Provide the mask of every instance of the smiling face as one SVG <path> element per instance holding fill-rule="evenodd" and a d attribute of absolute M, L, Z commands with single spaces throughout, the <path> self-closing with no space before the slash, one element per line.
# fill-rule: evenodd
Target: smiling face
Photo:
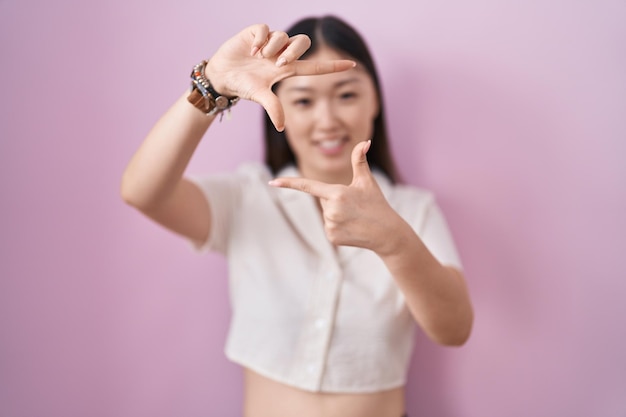
<path fill-rule="evenodd" d="M 372 138 L 374 120 L 378 114 L 379 106 L 377 95 L 372 79 L 361 65 L 353 69 L 338 73 L 313 76 L 298 76 L 287 78 L 280 83 L 276 92 L 285 111 L 285 133 L 290 147 L 295 155 L 298 168 L 304 177 L 330 183 L 338 183 L 349 184 L 352 179 L 351 152 L 357 143 Z M 306 59 L 319 60 L 343 59 L 346 57 L 327 47 L 323 47 Z"/>

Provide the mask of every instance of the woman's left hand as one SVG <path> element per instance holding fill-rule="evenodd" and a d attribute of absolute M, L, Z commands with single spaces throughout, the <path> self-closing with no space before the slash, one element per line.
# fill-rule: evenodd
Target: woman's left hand
<path fill-rule="evenodd" d="M 335 245 L 355 246 L 372 250 L 379 254 L 386 253 L 392 243 L 393 225 L 401 218 L 389 205 L 371 172 L 367 161 L 366 154 L 372 142 L 366 141 L 356 145 L 352 152 L 351 158 L 353 170 L 353 178 L 350 185 L 334 184 L 329 184 L 305 178 L 278 178 L 270 181 L 270 185 L 283 188 L 289 188 L 305 192 L 319 198 L 322 210 L 326 235 L 331 243 Z"/>

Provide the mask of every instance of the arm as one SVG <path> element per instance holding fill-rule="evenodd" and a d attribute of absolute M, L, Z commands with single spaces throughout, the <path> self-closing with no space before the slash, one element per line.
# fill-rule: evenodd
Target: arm
<path fill-rule="evenodd" d="M 458 269 L 442 265 L 431 253 L 411 227 L 395 213 L 386 216 L 388 229 L 384 243 L 376 252 L 384 262 L 404 294 L 408 306 L 413 316 L 428 336 L 434 341 L 443 345 L 463 345 L 469 337 L 473 321 L 473 311 L 463 275 Z"/>
<path fill-rule="evenodd" d="M 215 116 L 206 116 L 187 101 L 184 93 L 156 123 L 133 156 L 122 177 L 121 192 L 123 200 L 167 228 L 196 241 L 204 241 L 210 233 L 210 205 L 197 187 L 183 176 L 189 162 L 200 141 L 214 120 Z M 283 32 L 271 32 L 266 25 L 254 25 L 245 29 L 222 45 L 212 57 L 205 69 L 205 74 L 215 89 L 225 96 L 241 98 L 257 102 L 263 106 L 278 129 L 283 129 L 284 117 L 279 101 L 271 90 L 273 84 L 289 76 L 321 74 L 345 70 L 354 66 L 354 62 L 342 60 L 322 62 L 302 61 L 297 60 L 310 46 L 310 39 L 302 34 L 290 38 Z"/>
<path fill-rule="evenodd" d="M 454 268 L 443 266 L 430 252 L 409 224 L 389 206 L 369 169 L 365 155 L 369 147 L 369 141 L 357 145 L 352 153 L 353 181 L 349 186 L 323 183 L 302 178 L 279 178 L 271 181 L 270 185 L 295 189 L 306 192 L 320 198 L 327 237 L 334 244 L 360 247 L 372 250 L 382 259 L 397 283 L 415 320 L 430 338 L 438 343 L 446 345 L 462 345 L 470 335 L 473 319 L 473 312 L 468 292 L 462 274 Z"/>
<path fill-rule="evenodd" d="M 187 101 L 185 92 L 157 122 L 133 156 L 122 177 L 121 192 L 124 201 L 167 228 L 189 238 L 200 242 L 206 240 L 210 229 L 210 208 L 201 191 L 191 182 L 183 178 L 183 174 L 196 148 L 206 131 L 214 120 L 216 116 L 206 116 Z"/>

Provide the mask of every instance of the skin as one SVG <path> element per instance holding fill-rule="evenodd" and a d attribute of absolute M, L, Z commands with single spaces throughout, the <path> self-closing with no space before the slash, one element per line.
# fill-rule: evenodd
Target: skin
<path fill-rule="evenodd" d="M 223 94 L 257 102 L 265 109 L 278 130 L 284 129 L 295 155 L 302 178 L 278 178 L 270 182 L 271 186 L 296 189 L 317 197 L 327 236 L 333 244 L 356 246 L 372 250 L 384 261 L 405 296 L 409 308 L 418 325 L 436 342 L 445 345 L 461 345 L 468 339 L 473 319 L 473 313 L 462 273 L 439 264 L 406 222 L 389 206 L 370 171 L 366 157 L 374 119 L 380 109 L 369 74 L 331 49 L 323 48 L 306 60 L 297 60 L 311 46 L 308 37 L 299 35 L 290 38 L 283 32 L 270 31 L 266 25 L 253 25 L 245 29 L 222 45 L 209 61 L 205 72 L 215 89 Z M 198 188 L 184 177 L 185 170 L 198 144 L 216 117 L 204 115 L 186 101 L 186 91 L 156 123 L 130 161 L 122 178 L 121 193 L 124 200 L 161 225 L 189 239 L 201 242 L 210 234 L 210 205 Z M 399 417 L 404 411 L 404 388 L 368 394 L 336 394 L 307 392 L 275 382 L 244 368 L 245 379 L 244 416 L 249 417 L 280 416 L 323 417 Z M 271 90 L 272 85 L 280 81 L 276 96 Z"/>
<path fill-rule="evenodd" d="M 329 183 L 349 184 L 352 180 L 351 153 L 356 145 L 371 138 L 373 131 L 373 122 L 379 111 L 379 106 L 375 87 L 370 76 L 362 67 L 358 66 L 342 72 L 316 76 L 296 76 L 283 80 L 276 91 L 286 118 L 285 131 L 288 142 L 296 157 L 298 168 L 303 177 Z M 343 57 L 332 49 L 322 47 L 308 59 L 319 61 L 339 60 Z"/>

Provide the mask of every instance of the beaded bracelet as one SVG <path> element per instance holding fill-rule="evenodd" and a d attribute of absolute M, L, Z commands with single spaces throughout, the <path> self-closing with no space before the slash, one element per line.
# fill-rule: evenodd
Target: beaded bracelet
<path fill-rule="evenodd" d="M 207 115 L 213 115 L 222 114 L 224 110 L 228 110 L 239 101 L 239 97 L 229 98 L 220 94 L 214 90 L 204 72 L 208 61 L 204 60 L 193 67 L 191 74 L 191 91 L 187 100 L 200 110 Z"/>

